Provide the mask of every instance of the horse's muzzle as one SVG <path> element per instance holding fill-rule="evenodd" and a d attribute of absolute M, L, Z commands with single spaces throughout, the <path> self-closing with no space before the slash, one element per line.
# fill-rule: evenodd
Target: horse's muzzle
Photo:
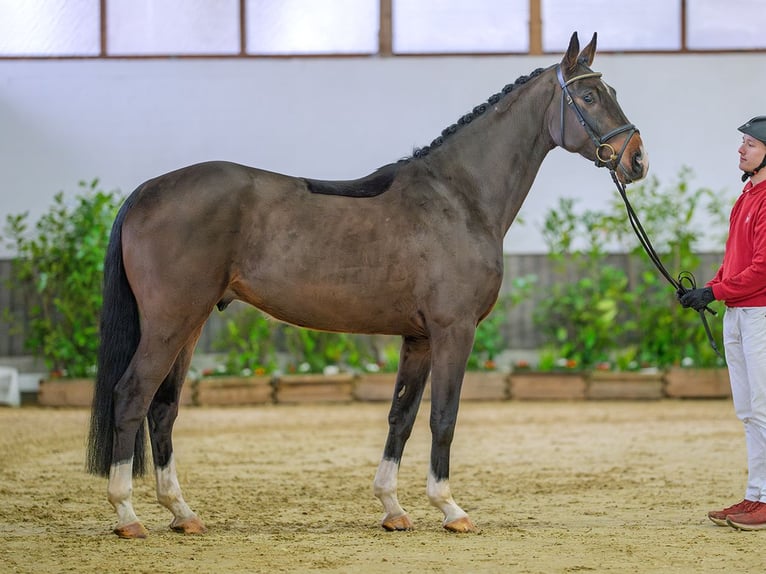
<path fill-rule="evenodd" d="M 649 159 L 640 136 L 637 132 L 633 136 L 627 146 L 616 171 L 619 180 L 624 184 L 626 184 L 640 180 L 647 176 L 649 165 Z"/>

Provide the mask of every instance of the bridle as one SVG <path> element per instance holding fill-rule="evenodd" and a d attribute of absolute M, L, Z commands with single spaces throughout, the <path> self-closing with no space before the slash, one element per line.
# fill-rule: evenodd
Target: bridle
<path fill-rule="evenodd" d="M 573 77 L 568 80 L 564 79 L 560 63 L 556 68 L 556 72 L 559 84 L 562 90 L 560 122 L 561 139 L 561 147 L 564 147 L 565 137 L 565 104 L 569 105 L 575 113 L 579 122 L 596 148 L 595 153 L 596 158 L 595 163 L 597 167 L 606 167 L 612 172 L 619 168 L 625 170 L 620 165 L 622 157 L 628 144 L 634 135 L 640 132 L 633 124 L 626 124 L 614 129 L 603 135 L 599 136 L 590 124 L 570 93 L 569 86 L 577 81 L 589 78 L 599 78 L 603 75 L 599 72 L 590 72 Z M 625 132 L 629 133 L 618 153 L 608 141 L 613 138 Z"/>
<path fill-rule="evenodd" d="M 591 71 L 565 80 L 559 63 L 556 67 L 557 78 L 562 91 L 560 125 L 560 145 L 564 148 L 565 136 L 565 102 L 573 109 L 581 125 L 596 148 L 595 166 L 608 168 L 613 181 L 625 205 L 629 221 L 638 239 L 651 261 L 662 275 L 676 290 L 679 295 L 697 287 L 694 276 L 689 271 L 682 271 L 675 279 L 669 272 L 656 252 L 627 197 L 625 185 L 617 178 L 616 169 L 620 169 L 627 175 L 620 163 L 629 141 L 640 131 L 632 124 L 626 124 L 599 136 L 590 124 L 570 93 L 568 86 L 577 81 L 588 78 L 600 78 L 603 74 Z M 711 347 L 720 358 L 724 359 L 718 348 L 708 323 L 705 312 L 717 315 L 716 311 L 708 307 L 699 310 L 699 315 Z M 616 136 L 625 132 L 629 133 L 618 153 L 608 141 Z"/>

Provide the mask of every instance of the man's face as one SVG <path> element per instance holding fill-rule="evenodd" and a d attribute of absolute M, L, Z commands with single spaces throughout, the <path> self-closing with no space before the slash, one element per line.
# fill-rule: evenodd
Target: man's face
<path fill-rule="evenodd" d="M 745 134 L 742 139 L 742 143 L 738 150 L 740 158 L 739 163 L 739 169 L 746 172 L 751 172 L 757 169 L 766 156 L 766 144 L 755 138 L 749 135 Z"/>

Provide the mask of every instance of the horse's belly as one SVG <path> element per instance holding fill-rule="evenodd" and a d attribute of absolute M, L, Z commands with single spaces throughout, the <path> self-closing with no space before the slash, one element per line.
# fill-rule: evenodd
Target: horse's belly
<path fill-rule="evenodd" d="M 411 280 L 405 277 L 378 276 L 367 269 L 359 269 L 357 273 L 350 273 L 348 269 L 341 273 L 318 273 L 310 277 L 285 277 L 275 280 L 257 280 L 243 293 L 237 293 L 240 297 L 278 319 L 292 324 L 315 329 L 344 332 L 388 334 L 413 334 L 422 332 Z"/>

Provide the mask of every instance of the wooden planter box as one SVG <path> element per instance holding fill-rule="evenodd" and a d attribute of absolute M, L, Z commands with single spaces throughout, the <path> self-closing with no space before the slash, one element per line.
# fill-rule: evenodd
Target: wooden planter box
<path fill-rule="evenodd" d="M 668 397 L 679 398 L 725 398 L 731 396 L 731 391 L 728 368 L 688 368 L 674 367 L 665 372 L 665 393 Z"/>
<path fill-rule="evenodd" d="M 350 373 L 342 373 L 337 375 L 307 374 L 282 375 L 275 379 L 275 402 L 287 404 L 321 402 L 349 402 L 353 400 L 354 382 L 354 375 Z"/>
<path fill-rule="evenodd" d="M 358 375 L 354 382 L 353 396 L 355 400 L 361 401 L 384 402 L 390 402 L 393 398 L 396 379 L 396 373 L 365 373 Z"/>
<path fill-rule="evenodd" d="M 41 380 L 39 385 L 37 397 L 37 403 L 42 406 L 65 407 L 90 407 L 92 402 L 94 383 L 93 379 L 54 379 L 52 380 Z"/>
<path fill-rule="evenodd" d="M 664 397 L 664 381 L 662 372 L 652 373 L 595 371 L 590 374 L 585 398 L 592 399 L 618 399 L 658 400 Z"/>
<path fill-rule="evenodd" d="M 471 401 L 474 400 L 509 400 L 509 390 L 508 373 L 500 371 L 467 371 L 465 372 L 461 392 L 461 400 Z M 432 381 L 429 377 L 424 393 L 423 400 L 431 400 Z"/>
<path fill-rule="evenodd" d="M 509 388 L 509 377 L 508 373 L 497 371 L 467 371 L 464 377 L 461 395 L 462 400 L 506 400 L 510 397 Z"/>
<path fill-rule="evenodd" d="M 274 387 L 272 383 L 272 377 L 268 375 L 250 377 L 234 376 L 206 377 L 194 382 L 193 404 L 200 406 L 232 406 L 266 404 L 274 402 Z"/>
<path fill-rule="evenodd" d="M 40 381 L 37 396 L 37 404 L 44 406 L 63 407 L 91 407 L 94 388 L 94 379 L 54 379 Z M 187 380 L 182 388 L 180 405 L 185 406 L 191 405 L 193 396 L 193 381 Z"/>
<path fill-rule="evenodd" d="M 515 400 L 585 400 L 587 383 L 585 374 L 576 372 L 531 372 L 514 372 L 510 374 L 509 379 L 510 399 Z"/>

